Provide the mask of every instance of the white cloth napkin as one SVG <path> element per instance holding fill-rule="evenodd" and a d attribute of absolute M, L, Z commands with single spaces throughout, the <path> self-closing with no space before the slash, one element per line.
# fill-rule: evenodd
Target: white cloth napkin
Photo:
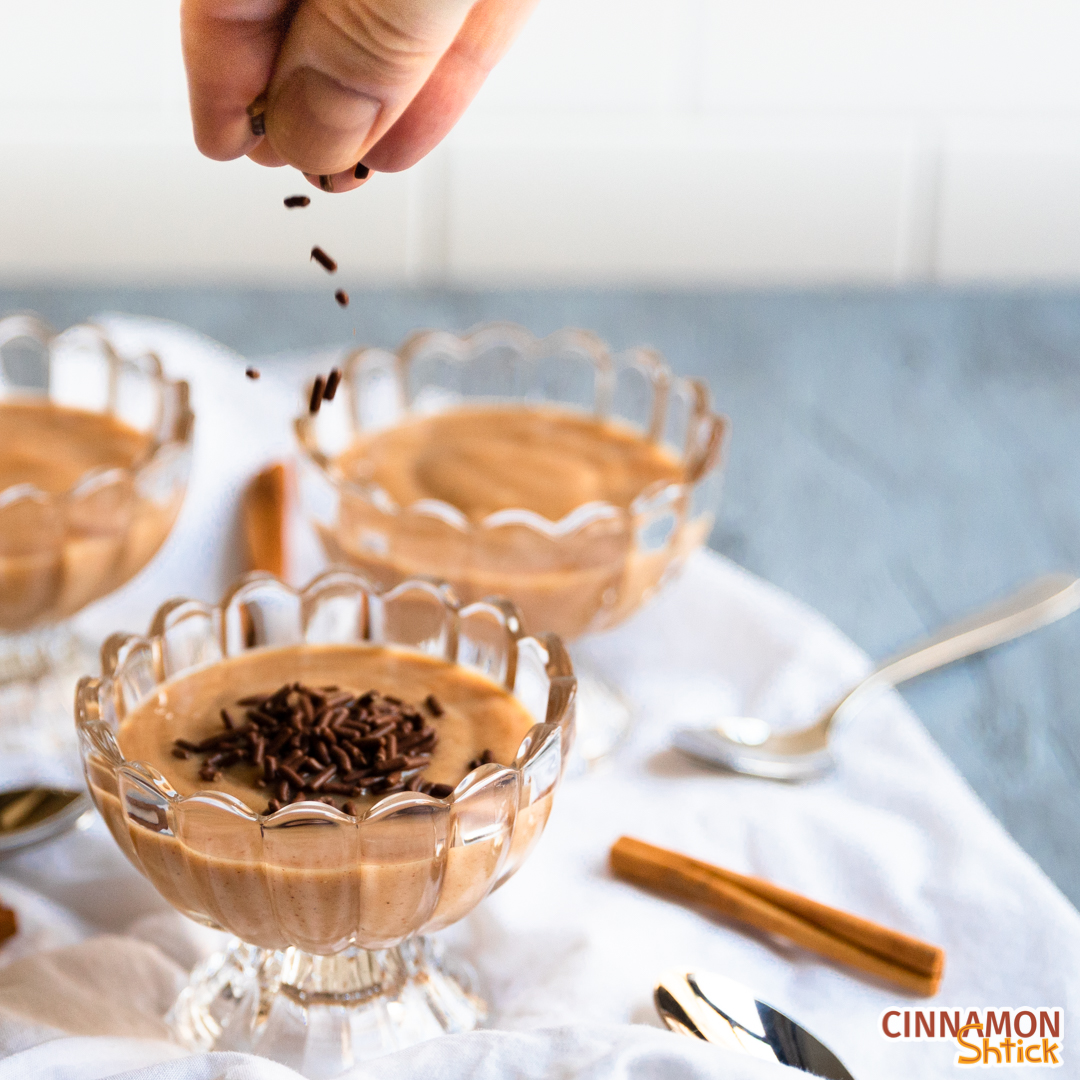
<path fill-rule="evenodd" d="M 804 1024 L 838 1054 L 856 1078 L 953 1077 L 956 1044 L 891 1041 L 881 1035 L 880 1017 L 887 1007 L 1070 1007 L 1080 988 L 1080 916 L 988 813 L 896 694 L 882 696 L 836 739 L 837 771 L 827 779 L 793 787 L 705 771 L 667 749 L 672 728 L 725 713 L 756 714 L 770 720 L 806 718 L 867 669 L 867 659 L 820 616 L 714 554 L 701 553 L 661 595 L 627 624 L 582 649 L 589 663 L 629 695 L 640 716 L 634 734 L 614 760 L 563 785 L 542 844 L 519 874 L 444 937 L 477 968 L 493 1010 L 491 1030 L 437 1040 L 356 1068 L 357 1080 L 557 1077 L 578 1080 L 726 1077 L 736 1080 L 797 1075 L 658 1030 L 650 995 L 657 976 L 668 967 L 717 971 L 737 979 Z M 17 908 L 23 929 L 0 951 L 0 1077 L 296 1080 L 288 1068 L 237 1054 L 190 1055 L 168 1042 L 161 1018 L 193 963 L 219 939 L 173 912 L 125 861 L 99 821 L 92 828 L 0 864 L 0 898 Z M 152 343 L 173 373 L 192 379 L 198 422 L 196 463 L 187 501 L 173 536 L 147 572 L 79 617 L 81 633 L 98 637 L 119 628 L 142 629 L 159 601 L 178 593 L 214 599 L 239 562 L 230 551 L 239 486 L 260 464 L 290 452 L 289 419 L 300 401 L 299 387 L 266 371 L 258 384 L 244 381 L 242 361 L 210 342 L 167 324 L 116 320 L 110 325 L 123 344 Z M 731 927 L 612 879 L 606 868 L 608 846 L 624 832 L 759 876 L 944 946 L 949 954 L 942 990 L 926 1003 L 760 934 Z M 315 569 L 309 550 L 297 570 Z"/>

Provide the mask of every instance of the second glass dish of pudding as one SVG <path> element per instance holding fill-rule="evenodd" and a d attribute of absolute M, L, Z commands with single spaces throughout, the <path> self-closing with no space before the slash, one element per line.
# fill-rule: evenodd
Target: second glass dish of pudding
<path fill-rule="evenodd" d="M 704 541 L 712 521 L 713 484 L 726 425 L 711 409 L 704 384 L 674 377 L 657 354 L 642 349 L 614 357 L 594 335 L 568 330 L 539 342 L 518 326 L 487 326 L 461 339 L 433 332 L 415 335 L 395 354 L 367 348 L 348 358 L 341 394 L 346 403 L 298 420 L 298 432 L 307 460 L 304 482 L 305 503 L 331 559 L 359 566 L 384 588 L 419 573 L 450 580 L 465 602 L 496 594 L 510 596 L 521 609 L 528 629 L 553 631 L 568 639 L 613 625 L 634 611 L 688 552 Z"/>

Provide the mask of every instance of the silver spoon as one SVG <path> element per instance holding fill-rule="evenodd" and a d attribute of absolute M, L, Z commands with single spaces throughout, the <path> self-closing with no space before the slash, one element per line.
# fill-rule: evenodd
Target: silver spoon
<path fill-rule="evenodd" d="M 715 974 L 672 970 L 662 976 L 654 991 L 654 1000 L 660 1016 L 669 1029 L 757 1058 L 793 1067 L 827 1080 L 853 1080 L 851 1074 L 828 1048 L 788 1016 L 754 997 L 748 989 L 735 981 Z"/>
<path fill-rule="evenodd" d="M 35 787 L 0 793 L 0 857 L 46 842 L 72 829 L 84 827 L 90 823 L 93 807 L 88 795 L 84 792 L 46 787 Z"/>
<path fill-rule="evenodd" d="M 875 670 L 823 714 L 812 726 L 796 731 L 774 732 L 764 720 L 748 717 L 724 718 L 708 728 L 678 730 L 672 742 L 679 751 L 708 764 L 756 777 L 796 781 L 827 773 L 833 763 L 827 743 L 833 725 L 854 715 L 875 692 L 1014 639 L 1056 621 L 1080 607 L 1080 578 L 1070 574 L 1054 574 L 1037 579 L 1008 597 L 952 625 L 880 664 Z"/>

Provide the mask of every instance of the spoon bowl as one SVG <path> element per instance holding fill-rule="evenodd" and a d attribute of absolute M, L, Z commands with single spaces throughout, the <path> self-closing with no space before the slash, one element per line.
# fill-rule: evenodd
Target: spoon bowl
<path fill-rule="evenodd" d="M 70 830 L 88 826 L 92 818 L 93 808 L 89 798 L 85 792 L 41 787 L 0 793 L 0 858 L 15 852 L 44 843 Z"/>
<path fill-rule="evenodd" d="M 709 727 L 680 729 L 672 741 L 676 749 L 699 761 L 734 772 L 770 779 L 793 781 L 810 779 L 827 773 L 834 765 L 829 749 L 829 736 L 837 723 L 854 715 L 874 694 L 922 674 L 1012 640 L 1058 620 L 1080 607 L 1080 579 L 1071 574 L 1052 574 L 1035 580 L 1006 598 L 950 626 L 879 665 L 809 727 L 790 731 L 774 731 L 765 721 L 751 717 L 725 717 Z"/>
<path fill-rule="evenodd" d="M 671 970 L 662 976 L 653 993 L 658 1014 L 670 1030 L 721 1046 L 735 1052 L 796 1068 L 827 1080 L 853 1080 L 852 1076 L 832 1051 L 790 1017 L 771 1006 L 756 999 L 748 989 L 734 980 L 712 973 Z"/>

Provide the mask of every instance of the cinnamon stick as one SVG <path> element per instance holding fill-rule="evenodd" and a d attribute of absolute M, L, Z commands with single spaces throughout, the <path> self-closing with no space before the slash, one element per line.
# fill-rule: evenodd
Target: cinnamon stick
<path fill-rule="evenodd" d="M 611 865 L 615 875 L 663 893 L 704 906 L 714 912 L 786 938 L 825 957 L 879 977 L 920 995 L 931 996 L 937 991 L 944 965 L 943 950 L 859 917 L 822 904 L 759 879 L 741 874 L 624 836 L 611 849 Z"/>
<path fill-rule="evenodd" d="M 277 463 L 260 472 L 250 483 L 244 494 L 242 502 L 242 522 L 246 553 L 246 562 L 249 569 L 265 571 L 284 579 L 286 568 L 286 554 L 285 532 L 287 517 L 287 478 L 285 465 Z"/>

